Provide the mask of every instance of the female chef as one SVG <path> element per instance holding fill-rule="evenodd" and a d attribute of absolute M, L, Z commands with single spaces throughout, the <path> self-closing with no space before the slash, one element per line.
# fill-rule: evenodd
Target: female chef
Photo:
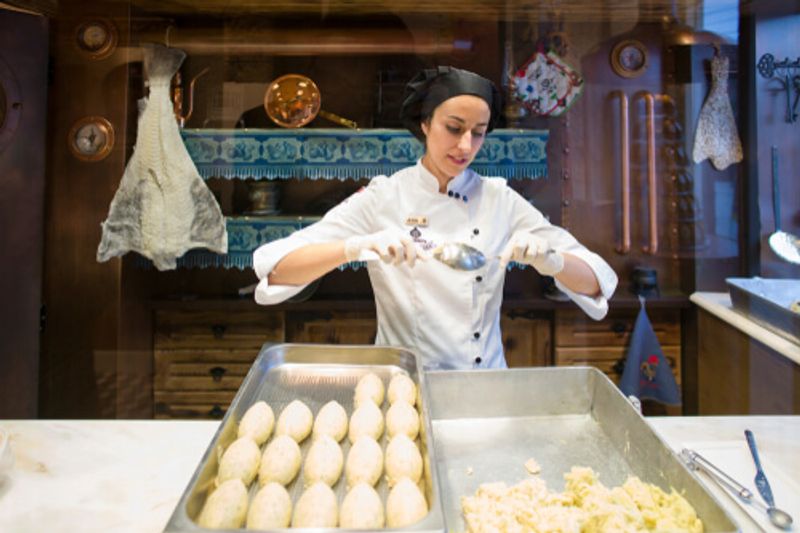
<path fill-rule="evenodd" d="M 369 261 L 367 267 L 375 297 L 378 324 L 376 344 L 406 347 L 419 354 L 426 369 L 458 369 L 478 367 L 505 367 L 500 327 L 500 311 L 507 264 L 511 261 L 530 265 L 541 274 L 555 277 L 556 284 L 592 318 L 599 320 L 607 313 L 607 302 L 616 287 L 617 277 L 604 260 L 581 245 L 570 233 L 549 223 L 542 214 L 500 178 L 482 177 L 468 168 L 500 116 L 500 98 L 493 83 L 477 74 L 450 67 L 423 70 L 407 86 L 401 116 L 407 128 L 425 144 L 425 153 L 417 163 L 390 176 L 375 176 L 368 186 L 329 211 L 322 220 L 283 239 L 263 245 L 254 252 L 254 269 L 260 281 L 254 297 L 260 305 L 280 302 L 303 290 L 304 286 L 344 263 L 358 260 L 366 249 L 378 254 L 383 261 Z M 444 242 L 464 242 L 484 252 L 488 261 L 477 271 L 456 271 L 429 257 L 432 249 Z"/>

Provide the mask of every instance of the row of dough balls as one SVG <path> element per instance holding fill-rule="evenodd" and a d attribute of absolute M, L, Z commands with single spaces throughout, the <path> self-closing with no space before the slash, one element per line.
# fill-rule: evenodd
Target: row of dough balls
<path fill-rule="evenodd" d="M 215 498 L 209 497 L 199 518 L 199 524 L 208 527 L 232 527 L 226 522 L 243 515 L 248 505 L 245 497 L 244 506 L 233 504 L 225 494 L 235 488 L 220 492 L 223 486 L 232 487 L 229 481 L 240 480 L 246 489 L 258 473 L 260 490 L 253 502 L 247 518 L 248 527 L 286 527 L 282 517 L 291 515 L 291 501 L 287 513 L 284 501 L 273 484 L 283 487 L 295 478 L 300 468 L 301 454 L 298 444 L 313 432 L 314 438 L 303 467 L 304 479 L 309 499 L 314 502 L 323 489 L 310 489 L 319 483 L 331 486 L 337 482 L 342 473 L 343 455 L 338 443 L 347 432 L 352 445 L 345 470 L 349 492 L 342 505 L 342 527 L 358 527 L 358 520 L 351 517 L 350 508 L 358 508 L 354 502 L 372 511 L 358 515 L 374 526 L 378 516 L 383 523 L 383 508 L 369 504 L 375 501 L 364 488 L 355 489 L 362 483 L 371 489 L 379 479 L 384 467 L 383 451 L 377 442 L 384 430 L 383 416 L 378 406 L 383 402 L 383 382 L 371 372 L 363 377 L 357 385 L 354 400 L 356 407 L 348 427 L 347 413 L 335 400 L 325 405 L 314 420 L 310 409 L 300 400 L 292 401 L 281 413 L 275 425 L 273 411 L 265 401 L 258 402 L 249 408 L 239 425 L 237 438 L 221 456 L 216 482 L 220 496 Z M 417 400 L 418 388 L 408 376 L 399 374 L 390 381 L 388 395 L 391 406 L 386 414 L 386 427 L 391 441 L 387 447 L 385 463 L 389 487 L 396 487 L 405 478 L 416 488 L 422 474 L 422 457 L 414 441 L 419 431 L 419 415 L 413 406 Z M 413 523 L 427 512 L 424 498 L 409 497 L 399 496 L 412 492 L 403 488 L 395 498 L 395 505 L 387 505 L 390 527 Z M 301 505 L 302 495 L 295 509 L 295 520 L 306 525 L 327 516 L 326 523 L 330 522 L 330 505 Z M 274 426 L 276 435 L 261 456 L 259 446 L 267 441 Z M 304 508 L 310 509 L 317 518 L 305 518 Z M 323 504 L 331 499 L 320 496 Z"/>
<path fill-rule="evenodd" d="M 246 523 L 248 529 L 295 528 L 337 527 L 359 529 L 399 528 L 418 522 L 428 513 L 427 503 L 418 485 L 408 478 L 403 478 L 391 489 L 387 498 L 385 514 L 381 498 L 373 487 L 366 483 L 359 483 L 349 490 L 339 508 L 334 491 L 326 483 L 316 482 L 304 491 L 293 508 L 290 496 L 283 485 L 271 481 L 257 492 L 248 510 L 248 496 L 247 489 L 241 479 L 232 479 L 224 482 L 209 496 L 198 522 L 202 527 L 217 528 L 239 528 Z"/>

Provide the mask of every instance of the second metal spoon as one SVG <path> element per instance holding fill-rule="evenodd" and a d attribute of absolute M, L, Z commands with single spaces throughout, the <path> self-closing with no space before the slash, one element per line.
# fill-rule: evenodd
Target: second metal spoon
<path fill-rule="evenodd" d="M 753 433 L 748 428 L 745 432 L 746 439 L 756 466 L 756 475 L 754 479 L 757 489 L 768 506 L 767 513 L 770 519 L 773 524 L 784 529 L 789 529 L 793 522 L 792 517 L 784 511 L 776 508 L 771 488 L 762 467 L 759 456 Z"/>

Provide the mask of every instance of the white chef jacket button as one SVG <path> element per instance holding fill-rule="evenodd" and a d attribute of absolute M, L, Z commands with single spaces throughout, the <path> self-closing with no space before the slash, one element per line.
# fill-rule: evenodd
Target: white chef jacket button
<path fill-rule="evenodd" d="M 458 199 L 461 197 L 459 193 L 457 191 L 454 196 L 457 200 Z"/>
<path fill-rule="evenodd" d="M 447 193 L 449 197 L 453 197 L 454 195 L 453 191 L 448 191 L 448 193 Z"/>
<path fill-rule="evenodd" d="M 478 228 L 474 228 L 473 230 L 473 234 L 476 235 L 477 235 L 481 232 L 480 231 Z"/>
<path fill-rule="evenodd" d="M 479 365 L 482 361 L 482 358 L 479 356 L 474 359 L 474 362 Z"/>
<path fill-rule="evenodd" d="M 475 339 L 479 339 L 480 338 L 480 334 L 479 332 L 475 332 L 473 335 Z"/>
<path fill-rule="evenodd" d="M 468 202 L 468 198 L 465 194 L 462 198 L 465 203 Z"/>
<path fill-rule="evenodd" d="M 475 282 L 482 282 L 483 279 L 482 276 L 476 276 L 475 280 L 477 281 Z"/>

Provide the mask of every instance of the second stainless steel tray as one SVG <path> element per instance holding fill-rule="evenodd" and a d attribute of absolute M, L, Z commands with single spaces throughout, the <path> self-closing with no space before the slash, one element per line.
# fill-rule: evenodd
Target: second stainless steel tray
<path fill-rule="evenodd" d="M 325 403 L 335 399 L 344 407 L 348 415 L 352 414 L 354 389 L 360 377 L 369 372 L 377 374 L 387 386 L 392 376 L 399 373 L 407 373 L 419 386 L 421 422 L 419 442 L 425 466 L 424 471 L 426 497 L 430 511 L 423 520 L 407 528 L 414 531 L 443 532 L 445 528 L 436 469 L 430 466 L 435 463 L 434 451 L 428 439 L 431 432 L 425 376 L 418 358 L 410 351 L 392 347 L 297 344 L 280 344 L 264 347 L 257 358 L 234 399 L 171 517 L 164 531 L 207 531 L 195 523 L 217 472 L 218 462 L 218 450 L 223 450 L 235 439 L 239 421 L 250 406 L 260 400 L 266 401 L 272 408 L 277 418 L 283 408 L 296 398 L 303 401 L 315 415 Z M 294 503 L 303 491 L 302 468 L 297 477 L 287 488 Z M 346 492 L 343 477 L 333 487 L 340 504 Z M 388 491 L 383 478 L 376 487 L 384 502 Z M 304 458 L 312 437 L 308 437 L 300 446 Z M 345 458 L 350 448 L 346 437 L 341 443 Z M 388 402 L 384 402 L 383 409 L 385 413 Z M 384 434 L 382 443 L 384 448 L 386 443 Z M 255 487 L 251 487 L 252 498 Z"/>
<path fill-rule="evenodd" d="M 427 373 L 430 412 L 446 522 L 449 531 L 465 531 L 465 525 L 461 512 L 461 497 L 473 494 L 482 483 L 500 481 L 512 485 L 530 476 L 523 466 L 528 459 L 534 458 L 541 467 L 541 476 L 551 490 L 563 491 L 564 487 L 563 475 L 574 466 L 588 466 L 598 473 L 600 481 L 607 486 L 621 485 L 632 474 L 669 492 L 672 486 L 693 505 L 708 532 L 737 531 L 737 527 L 720 505 L 695 478 L 604 374 L 595 368 L 570 367 L 432 372 Z"/>

